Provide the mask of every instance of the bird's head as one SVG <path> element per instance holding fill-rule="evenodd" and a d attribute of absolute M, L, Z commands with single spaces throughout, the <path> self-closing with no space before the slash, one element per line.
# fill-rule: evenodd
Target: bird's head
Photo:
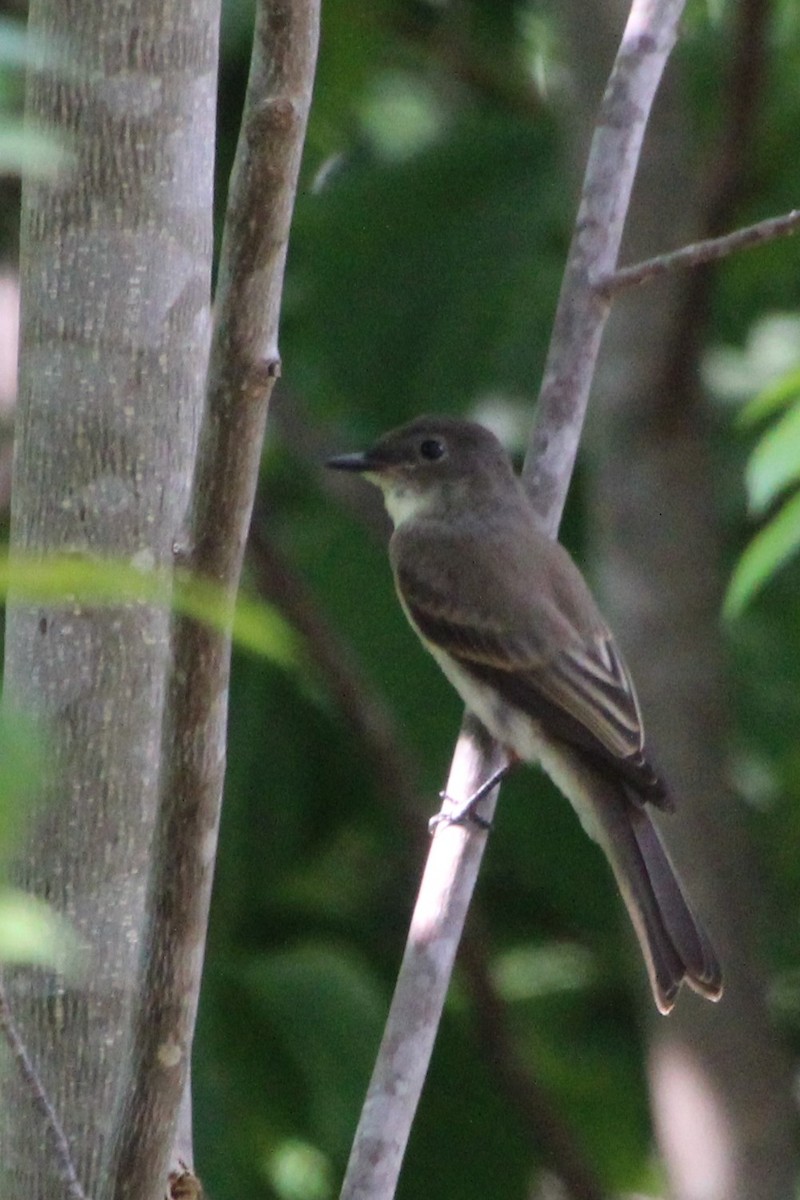
<path fill-rule="evenodd" d="M 443 516 L 455 507 L 479 502 L 481 496 L 503 485 L 509 477 L 513 480 L 513 470 L 506 452 L 492 433 L 479 424 L 450 417 L 424 416 L 385 434 L 364 452 L 337 456 L 328 459 L 326 465 L 334 469 L 358 472 L 382 490 L 387 509 L 396 528 L 405 522 L 435 510 Z"/>

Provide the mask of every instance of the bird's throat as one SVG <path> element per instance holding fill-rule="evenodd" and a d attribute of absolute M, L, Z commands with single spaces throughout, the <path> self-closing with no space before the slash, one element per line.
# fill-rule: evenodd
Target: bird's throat
<path fill-rule="evenodd" d="M 434 498 L 429 492 L 420 490 L 406 483 L 388 479 L 373 475 L 370 480 L 382 489 L 386 509 L 396 530 L 409 521 L 417 518 L 429 510 Z"/>

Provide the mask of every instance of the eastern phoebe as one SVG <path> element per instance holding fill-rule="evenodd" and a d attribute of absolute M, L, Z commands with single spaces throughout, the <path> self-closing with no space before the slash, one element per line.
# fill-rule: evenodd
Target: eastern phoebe
<path fill-rule="evenodd" d="M 574 806 L 585 828 L 607 854 L 643 952 L 656 1004 L 662 1013 L 670 1012 L 682 982 L 713 1001 L 722 996 L 722 973 L 707 936 L 691 911 L 647 808 L 673 809 L 667 787 L 648 760 L 638 702 L 626 665 L 577 567 L 562 546 L 539 532 L 529 499 L 504 449 L 490 432 L 478 424 L 445 417 L 423 417 L 383 436 L 367 452 L 330 458 L 328 467 L 358 472 L 381 489 L 395 529 L 388 549 L 399 599 L 410 622 L 470 710 L 513 759 L 540 763 Z M 484 786 L 457 815 L 461 818 L 488 789 Z"/>

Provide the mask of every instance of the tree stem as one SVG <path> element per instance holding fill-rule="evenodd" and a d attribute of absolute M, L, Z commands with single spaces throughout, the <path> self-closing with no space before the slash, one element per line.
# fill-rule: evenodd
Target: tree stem
<path fill-rule="evenodd" d="M 721 259 L 746 248 L 761 246 L 776 239 L 793 235 L 800 227 L 800 210 L 794 210 L 784 215 L 767 219 L 722 236 L 706 239 L 599 276 L 595 280 L 595 290 L 602 296 L 608 298 L 618 292 L 671 273 L 680 269 L 690 268 Z"/>

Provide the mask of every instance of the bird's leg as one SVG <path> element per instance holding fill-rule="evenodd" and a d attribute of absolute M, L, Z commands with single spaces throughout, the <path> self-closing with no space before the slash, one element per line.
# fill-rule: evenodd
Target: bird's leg
<path fill-rule="evenodd" d="M 443 802 L 443 808 L 429 820 L 429 830 L 431 834 L 442 824 L 455 824 L 462 823 L 469 818 L 481 829 L 490 830 L 491 822 L 483 818 L 474 811 L 476 806 L 492 792 L 494 788 L 500 784 L 517 760 L 513 758 L 496 770 L 465 800 L 456 802 L 444 791 L 439 794 Z M 452 806 L 448 811 L 444 811 L 448 805 Z"/>

